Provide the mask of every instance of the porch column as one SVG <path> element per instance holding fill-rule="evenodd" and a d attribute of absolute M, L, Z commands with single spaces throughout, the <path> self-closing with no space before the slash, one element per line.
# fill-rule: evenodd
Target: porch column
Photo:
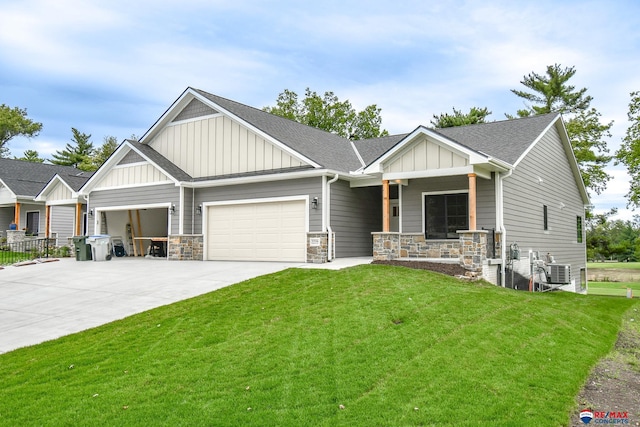
<path fill-rule="evenodd" d="M 390 220 L 389 211 L 390 207 L 389 190 L 389 180 L 382 180 L 383 187 L 382 185 L 383 209 L 383 232 L 389 232 L 390 228 Z"/>
<path fill-rule="evenodd" d="M 14 222 L 16 225 L 16 227 L 19 231 L 20 227 L 20 212 L 21 204 L 18 202 L 15 203 L 14 216 Z"/>
<path fill-rule="evenodd" d="M 82 203 L 76 203 L 75 214 L 75 236 L 80 236 L 81 234 L 82 218 Z"/>
<path fill-rule="evenodd" d="M 51 211 L 51 207 L 50 205 L 46 205 L 45 210 L 45 237 L 48 238 L 50 237 L 50 221 Z"/>
<path fill-rule="evenodd" d="M 469 201 L 469 230 L 476 230 L 476 175 L 477 174 L 473 173 L 468 174 L 469 184 L 469 191 L 468 195 Z"/>

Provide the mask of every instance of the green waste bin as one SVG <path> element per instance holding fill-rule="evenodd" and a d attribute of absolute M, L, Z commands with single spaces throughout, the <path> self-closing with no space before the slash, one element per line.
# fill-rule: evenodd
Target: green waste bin
<path fill-rule="evenodd" d="M 76 257 L 76 261 L 85 261 L 92 260 L 91 248 L 90 244 L 86 243 L 87 236 L 74 236 L 72 238 L 75 248 Z"/>

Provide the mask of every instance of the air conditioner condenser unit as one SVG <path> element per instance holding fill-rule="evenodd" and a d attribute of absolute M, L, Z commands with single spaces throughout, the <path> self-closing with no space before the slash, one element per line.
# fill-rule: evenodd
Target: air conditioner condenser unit
<path fill-rule="evenodd" d="M 571 266 L 563 264 L 549 264 L 549 283 L 556 284 L 571 284 Z"/>

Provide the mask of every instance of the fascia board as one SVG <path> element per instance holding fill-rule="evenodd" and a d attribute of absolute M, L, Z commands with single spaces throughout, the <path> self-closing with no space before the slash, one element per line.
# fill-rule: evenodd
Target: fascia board
<path fill-rule="evenodd" d="M 85 196 L 89 194 L 93 187 L 111 170 L 113 166 L 117 165 L 118 163 L 133 147 L 125 140 L 99 168 L 79 190 L 78 194 Z"/>
<path fill-rule="evenodd" d="M 17 199 L 18 198 L 18 194 L 17 196 L 14 191 L 12 191 L 10 187 L 1 179 L 0 180 L 0 184 L 9 191 L 12 196 L 13 197 Z"/>
<path fill-rule="evenodd" d="M 71 193 L 74 198 L 77 198 L 78 194 L 57 174 L 55 174 L 40 192 L 34 199 L 36 201 L 46 201 L 46 196 L 49 191 L 58 183 L 60 183 L 66 187 Z"/>
<path fill-rule="evenodd" d="M 270 135 L 229 111 L 207 98 L 197 92 L 193 92 L 194 97 L 205 104 L 213 108 L 237 122 L 238 122 L 263 138 L 272 143 L 285 152 L 303 162 L 315 168 L 321 168 L 322 166 L 283 143 L 276 139 Z"/>
<path fill-rule="evenodd" d="M 335 176 L 337 173 L 342 178 L 348 179 L 349 177 L 343 173 L 327 169 L 310 169 L 312 170 L 277 174 L 253 176 L 249 177 L 225 178 L 213 180 L 189 182 L 180 182 L 177 184 L 186 188 L 204 188 L 225 186 L 232 185 L 250 184 L 254 183 L 279 181 L 295 179 L 328 176 Z"/>
<path fill-rule="evenodd" d="M 156 121 L 142 136 L 138 141 L 142 143 L 147 143 L 147 140 L 153 139 L 154 136 L 177 114 L 176 110 L 180 111 L 193 99 L 196 94 L 192 88 L 188 87 L 167 109 Z"/>
<path fill-rule="evenodd" d="M 118 149 L 98 170 L 81 189 L 79 194 L 84 195 L 88 195 L 92 190 L 93 186 L 118 164 L 119 161 L 130 151 L 134 151 L 143 158 L 151 165 L 167 176 L 171 182 L 178 186 L 179 181 L 157 164 L 148 158 L 145 154 L 138 150 L 126 140 L 125 140 Z M 125 150 L 126 146 L 129 150 Z"/>

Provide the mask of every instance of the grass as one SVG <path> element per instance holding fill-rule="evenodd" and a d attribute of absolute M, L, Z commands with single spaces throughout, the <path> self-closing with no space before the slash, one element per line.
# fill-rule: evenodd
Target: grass
<path fill-rule="evenodd" d="M 565 425 L 576 405 L 575 397 L 595 363 L 611 350 L 625 310 L 640 306 L 637 301 L 562 293 L 523 293 L 475 283 L 465 283 L 434 273 L 397 267 L 371 265 L 336 271 L 292 269 L 255 279 L 196 298 L 160 308 L 64 338 L 0 355 L 0 425 L 108 425 L 349 426 L 477 425 L 508 426 Z"/>
<path fill-rule="evenodd" d="M 27 260 L 33 258 L 33 253 L 25 252 L 17 252 L 2 250 L 0 250 L 0 265 L 6 265 Z"/>
<path fill-rule="evenodd" d="M 617 296 L 626 297 L 628 288 L 632 289 L 633 297 L 636 298 L 640 298 L 640 283 L 634 282 L 588 282 L 588 293 L 591 295 L 598 295 Z"/>
<path fill-rule="evenodd" d="M 588 269 L 621 269 L 640 270 L 640 262 L 590 262 L 586 264 Z"/>

